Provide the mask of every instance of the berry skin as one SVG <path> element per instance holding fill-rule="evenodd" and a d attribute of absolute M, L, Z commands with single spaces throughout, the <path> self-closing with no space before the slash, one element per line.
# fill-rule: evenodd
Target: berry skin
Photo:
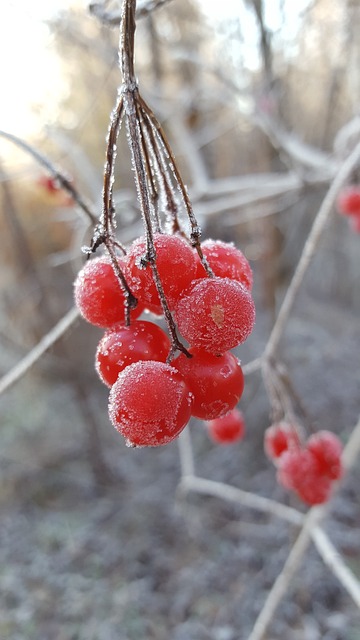
<path fill-rule="evenodd" d="M 233 410 L 219 418 L 206 422 L 206 426 L 208 430 L 209 437 L 216 443 L 225 445 L 237 442 L 243 439 L 245 432 L 245 422 L 242 413 L 236 409 Z"/>
<path fill-rule="evenodd" d="M 318 432 L 310 437 L 306 444 L 306 448 L 309 453 L 311 453 L 316 462 L 318 473 L 332 480 L 338 480 L 343 476 L 343 471 L 341 459 L 342 449 L 342 444 L 335 434 L 325 430 Z"/>
<path fill-rule="evenodd" d="M 223 278 L 229 278 L 239 282 L 247 289 L 251 291 L 253 283 L 253 277 L 251 268 L 248 261 L 242 252 L 231 243 L 222 242 L 209 239 L 202 243 L 201 247 L 204 255 L 215 276 Z M 206 276 L 204 268 L 198 258 L 198 264 L 196 278 L 202 278 Z"/>
<path fill-rule="evenodd" d="M 239 283 L 228 278 L 206 278 L 195 280 L 179 301 L 175 308 L 175 318 L 181 335 L 188 341 L 191 346 L 202 348 L 216 355 L 222 354 L 245 341 L 252 331 L 255 321 L 255 307 L 250 293 Z"/>
<path fill-rule="evenodd" d="M 74 284 L 74 295 L 76 304 L 82 316 L 90 323 L 100 327 L 107 328 L 117 323 L 125 321 L 125 297 L 121 286 L 113 270 L 110 260 L 105 257 L 100 257 L 87 262 L 79 273 Z M 141 314 L 144 308 L 139 302 L 137 307 L 131 311 L 131 318 L 135 319 Z M 124 260 L 119 260 L 120 269 L 124 270 Z"/>
<path fill-rule="evenodd" d="M 277 477 L 280 484 L 287 489 L 293 489 L 304 502 L 310 505 L 322 504 L 328 500 L 331 492 L 332 482 L 329 477 L 321 475 L 314 457 L 307 449 L 300 449 L 296 450 L 289 450 L 283 453 L 280 458 Z"/>
<path fill-rule="evenodd" d="M 154 244 L 156 252 L 156 265 L 168 305 L 171 310 L 182 293 L 196 276 L 196 258 L 191 247 L 179 236 L 156 233 L 154 237 Z M 132 291 L 143 303 L 146 308 L 156 314 L 161 315 L 163 311 L 153 277 L 153 273 L 149 263 L 145 268 L 141 268 L 140 262 L 146 252 L 146 243 L 144 238 L 139 238 L 131 247 L 127 257 L 126 278 Z"/>
<path fill-rule="evenodd" d="M 140 361 L 125 368 L 119 375 L 110 392 L 109 401 L 109 416 L 113 425 L 126 439 L 128 446 L 158 446 L 167 444 L 177 437 L 186 425 L 191 415 L 191 408 L 193 397 L 184 380 L 177 370 L 165 363 L 154 361 Z"/>
<path fill-rule="evenodd" d="M 184 354 L 180 354 L 171 364 L 181 373 L 194 397 L 192 409 L 192 416 L 206 420 L 211 420 L 224 415 L 234 408 L 243 393 L 244 385 L 244 378 L 240 364 L 233 354 L 227 352 L 220 356 L 215 356 L 201 349 L 193 348 L 189 350 L 193 357 L 189 358 Z"/>
<path fill-rule="evenodd" d="M 300 448 L 300 440 L 297 432 L 295 426 L 284 421 L 273 425 L 266 429 L 264 440 L 264 449 L 267 456 L 273 461 L 277 461 L 284 452 L 293 449 Z"/>
<path fill-rule="evenodd" d="M 129 327 L 122 325 L 115 325 L 105 333 L 98 346 L 95 361 L 95 366 L 101 380 L 107 385 L 111 387 L 115 382 L 120 372 L 129 365 L 140 360 L 153 360 L 165 362 L 171 347 L 170 341 L 166 333 L 156 324 L 148 321 L 134 321 Z"/>
<path fill-rule="evenodd" d="M 337 203 L 337 208 L 340 214 L 348 216 L 360 217 L 360 185 L 350 185 L 341 190 L 338 196 Z"/>

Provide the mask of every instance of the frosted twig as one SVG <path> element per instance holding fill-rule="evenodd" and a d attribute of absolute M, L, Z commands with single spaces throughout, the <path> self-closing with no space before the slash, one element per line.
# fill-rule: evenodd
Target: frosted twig
<path fill-rule="evenodd" d="M 247 640 L 261 640 L 263 637 L 269 624 L 270 623 L 277 608 L 282 599 L 285 595 L 308 547 L 311 540 L 311 533 L 313 528 L 323 516 L 326 509 L 322 506 L 312 508 L 309 512 L 305 519 L 303 527 L 297 539 L 290 552 L 283 568 L 270 591 L 263 607 Z"/>
<path fill-rule="evenodd" d="M 321 528 L 316 526 L 311 532 L 311 536 L 316 547 L 325 564 L 329 567 L 332 572 L 338 579 L 342 585 L 353 599 L 356 605 L 360 608 L 360 583 L 346 564 L 339 553 L 333 545 L 326 534 Z"/>
<path fill-rule="evenodd" d="M 182 477 L 179 487 L 179 491 L 191 491 L 202 494 L 209 495 L 240 504 L 246 507 L 276 516 L 293 524 L 300 525 L 303 523 L 304 517 L 301 513 L 287 506 L 270 499 L 248 492 L 242 490 L 227 484 L 193 476 Z"/>
<path fill-rule="evenodd" d="M 195 475 L 195 466 L 192 446 L 191 437 L 189 426 L 187 426 L 180 435 L 178 439 L 179 452 L 181 469 L 181 474 L 182 478 Z"/>
<path fill-rule="evenodd" d="M 306 242 L 298 264 L 282 304 L 276 321 L 264 352 L 264 358 L 269 359 L 274 355 L 281 339 L 285 326 L 293 306 L 295 299 L 311 261 L 315 253 L 319 243 L 329 215 L 333 207 L 338 192 L 346 181 L 360 159 L 360 142 L 343 164 L 333 181 L 321 205 Z"/>
<path fill-rule="evenodd" d="M 71 326 L 79 316 L 79 312 L 74 306 L 38 343 L 27 355 L 6 374 L 0 379 L 0 395 L 9 388 L 23 376 L 50 347 L 60 339 Z"/>
<path fill-rule="evenodd" d="M 244 375 L 248 375 L 256 371 L 261 369 L 262 363 L 262 357 L 259 357 L 242 366 L 242 370 L 244 374 Z"/>
<path fill-rule="evenodd" d="M 80 208 L 90 222 L 94 224 L 97 220 L 97 217 L 89 205 L 82 197 L 72 183 L 50 160 L 31 145 L 20 138 L 7 132 L 0 130 L 0 136 L 8 140 L 30 155 L 51 174 L 54 179 L 58 181 L 62 188 L 69 193 L 72 198 Z"/>

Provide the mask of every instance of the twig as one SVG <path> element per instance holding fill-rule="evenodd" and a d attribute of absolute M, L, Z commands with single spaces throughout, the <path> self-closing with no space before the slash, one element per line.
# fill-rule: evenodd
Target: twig
<path fill-rule="evenodd" d="M 343 164 L 333 181 L 321 205 L 306 242 L 298 264 L 282 304 L 276 321 L 264 352 L 264 358 L 267 359 L 273 357 L 277 349 L 296 297 L 308 268 L 320 241 L 328 218 L 332 210 L 338 192 L 345 182 L 360 159 L 360 142 Z"/>
<path fill-rule="evenodd" d="M 240 504 L 251 509 L 274 515 L 295 525 L 301 525 L 304 520 L 303 515 L 294 509 L 270 499 L 248 492 L 242 490 L 224 483 L 214 481 L 190 475 L 182 478 L 179 487 L 179 491 L 191 491 L 202 494 L 209 495 Z"/>
<path fill-rule="evenodd" d="M 187 426 L 182 432 L 179 437 L 178 440 L 179 451 L 181 468 L 181 474 L 182 478 L 187 477 L 193 477 L 195 474 L 195 466 L 192 446 L 191 437 L 189 426 Z"/>
<path fill-rule="evenodd" d="M 359 609 L 360 607 L 360 583 L 351 571 L 342 558 L 325 533 L 320 527 L 316 526 L 311 530 L 311 536 L 316 547 L 324 562 L 330 569 L 352 598 Z"/>
<path fill-rule="evenodd" d="M 51 174 L 54 179 L 58 181 L 62 188 L 69 193 L 72 198 L 77 204 L 91 223 L 95 223 L 97 221 L 97 217 L 90 207 L 82 197 L 71 182 L 50 160 L 31 145 L 20 138 L 7 132 L 0 130 L 0 136 L 8 140 L 30 155 Z"/>
<path fill-rule="evenodd" d="M 110 26 L 118 26 L 121 21 L 121 11 L 107 11 L 101 2 L 92 2 L 89 6 L 89 11 L 102 22 Z M 145 17 L 155 10 L 171 1 L 172 0 L 147 0 L 140 4 L 136 12 L 136 17 Z"/>
<path fill-rule="evenodd" d="M 58 341 L 71 326 L 79 316 L 79 311 L 74 307 L 55 325 L 51 331 L 47 333 L 29 353 L 16 365 L 6 374 L 0 379 L 0 395 L 9 388 L 22 377 L 51 346 Z"/>
<path fill-rule="evenodd" d="M 270 591 L 263 607 L 247 640 L 262 640 L 269 624 L 279 604 L 288 591 L 291 582 L 311 541 L 311 533 L 313 528 L 323 516 L 325 512 L 324 507 L 315 507 L 309 511 L 305 520 L 304 525 L 296 541 L 291 550 L 283 568 Z"/>

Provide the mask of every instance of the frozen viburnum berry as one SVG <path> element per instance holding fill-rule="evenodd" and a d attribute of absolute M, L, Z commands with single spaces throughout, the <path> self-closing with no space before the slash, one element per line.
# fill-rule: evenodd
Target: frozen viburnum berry
<path fill-rule="evenodd" d="M 286 451 L 290 449 L 295 449 L 300 447 L 300 439 L 295 426 L 287 422 L 283 421 L 272 425 L 266 429 L 264 439 L 264 449 L 266 454 L 270 459 L 275 461 Z"/>
<path fill-rule="evenodd" d="M 153 360 L 165 362 L 170 350 L 171 346 L 170 340 L 166 333 L 156 324 L 148 321 L 133 321 L 130 326 L 119 325 L 115 325 L 105 333 L 98 346 L 96 354 L 95 363 L 96 369 L 102 381 L 110 387 L 114 384 L 119 374 L 124 368 L 133 363 L 142 360 Z"/>
<path fill-rule="evenodd" d="M 125 318 L 125 299 L 124 292 L 113 270 L 112 264 L 109 259 L 105 257 L 96 258 L 86 263 L 79 273 L 74 284 L 74 292 L 75 302 L 82 316 L 90 323 L 100 327 L 107 328 L 119 322 L 124 322 Z M 131 311 L 131 318 L 135 319 L 141 314 L 144 308 L 139 302 L 137 307 Z M 118 259 L 119 265 L 123 271 L 124 265 L 124 260 Z"/>
<path fill-rule="evenodd" d="M 342 477 L 343 473 L 341 458 L 343 446 L 341 442 L 336 435 L 326 430 L 322 430 L 311 436 L 309 438 L 306 444 L 307 451 L 311 453 L 316 462 L 318 473 L 333 480 L 338 480 Z"/>
<path fill-rule="evenodd" d="M 234 409 L 223 416 L 205 423 L 208 431 L 209 436 L 215 443 L 227 445 L 228 444 L 232 444 L 239 441 L 244 437 L 245 431 L 245 423 L 243 415 L 239 410 Z"/>
<path fill-rule="evenodd" d="M 337 200 L 337 208 L 340 214 L 353 217 L 360 217 L 360 185 L 349 185 L 340 191 Z"/>
<path fill-rule="evenodd" d="M 190 245 L 181 237 L 167 234 L 155 233 L 154 238 L 154 244 L 156 252 L 156 265 L 165 296 L 171 310 L 179 297 L 195 277 L 196 271 L 196 258 Z M 135 296 L 143 303 L 145 307 L 154 313 L 161 315 L 163 312 L 150 264 L 142 266 L 141 261 L 144 257 L 146 252 L 146 243 L 144 238 L 140 238 L 132 244 L 127 257 L 126 277 L 130 287 Z"/>
<path fill-rule="evenodd" d="M 201 246 L 204 255 L 215 276 L 232 279 L 238 281 L 250 291 L 252 289 L 253 281 L 252 271 L 248 261 L 240 249 L 236 248 L 234 244 L 221 241 L 208 239 Z M 206 277 L 206 271 L 198 258 L 197 278 Z"/>
<path fill-rule="evenodd" d="M 255 306 L 250 293 L 243 285 L 231 279 L 218 277 L 208 278 L 195 280 L 179 301 L 175 308 L 175 318 L 181 335 L 194 347 L 198 347 L 216 355 L 222 354 L 245 341 L 253 329 L 255 321 Z"/>
<path fill-rule="evenodd" d="M 109 401 L 109 414 L 112 424 L 126 439 L 128 446 L 158 446 L 167 444 L 179 435 L 186 425 L 191 415 L 191 408 L 193 397 L 180 373 L 173 367 L 165 363 L 154 361 L 139 361 L 128 366 L 119 375 L 110 392 Z"/>
<path fill-rule="evenodd" d="M 180 354 L 171 364 L 181 373 L 194 397 L 192 409 L 192 415 L 205 420 L 210 420 L 221 416 L 233 409 L 238 402 L 243 392 L 244 386 L 244 376 L 239 362 L 232 353 L 227 352 L 220 356 L 215 356 L 201 349 L 193 348 L 189 350 L 192 357 L 188 358 L 185 354 Z"/>
<path fill-rule="evenodd" d="M 303 501 L 310 505 L 322 504 L 329 499 L 333 482 L 329 477 L 325 476 L 320 473 L 314 456 L 306 449 L 295 449 L 284 452 L 279 459 L 278 473 L 277 475 L 279 483 L 286 488 L 294 490 Z"/>

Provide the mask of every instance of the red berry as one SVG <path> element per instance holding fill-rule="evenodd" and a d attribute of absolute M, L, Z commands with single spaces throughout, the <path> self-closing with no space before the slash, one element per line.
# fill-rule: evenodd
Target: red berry
<path fill-rule="evenodd" d="M 222 278 L 229 278 L 238 281 L 247 289 L 251 292 L 253 281 L 253 277 L 251 268 L 248 261 L 242 252 L 231 243 L 222 242 L 209 239 L 204 242 L 201 246 L 203 253 L 215 275 Z M 196 277 L 199 278 L 205 277 L 206 273 L 199 259 Z"/>
<path fill-rule="evenodd" d="M 342 448 L 342 444 L 335 434 L 325 430 L 324 430 L 310 436 L 306 444 L 306 448 L 312 455 L 316 461 L 318 473 L 327 477 L 333 480 L 337 480 L 341 478 L 343 474 L 342 461 L 341 463 Z"/>
<path fill-rule="evenodd" d="M 314 457 L 307 449 L 293 449 L 283 453 L 279 459 L 279 464 L 277 477 L 280 484 L 288 489 L 293 489 L 303 501 L 310 505 L 320 504 L 325 502 L 329 499 L 331 490 L 332 482 L 328 477 L 324 476 L 320 473 Z"/>
<path fill-rule="evenodd" d="M 152 361 L 140 361 L 125 368 L 119 375 L 110 392 L 109 401 L 109 413 L 110 419 L 115 428 L 126 438 L 128 446 L 157 446 L 164 445 L 176 438 L 186 425 L 191 415 L 192 396 L 184 380 L 177 370 L 165 363 Z"/>
<path fill-rule="evenodd" d="M 196 269 L 196 259 L 192 249 L 187 242 L 178 236 L 156 233 L 154 237 L 154 244 L 156 252 L 156 265 L 168 305 L 172 308 L 182 293 L 195 277 Z M 155 313 L 161 315 L 163 311 L 153 277 L 153 273 L 150 264 L 145 267 L 141 267 L 141 261 L 144 257 L 146 252 L 146 243 L 144 238 L 139 238 L 131 247 L 127 257 L 126 277 L 130 287 L 136 297 L 141 300 L 146 308 Z"/>
<path fill-rule="evenodd" d="M 353 216 L 360 217 L 360 185 L 349 185 L 340 191 L 337 201 L 337 206 L 339 213 L 343 215 Z"/>
<path fill-rule="evenodd" d="M 95 362 L 96 369 L 102 381 L 110 387 L 114 384 L 120 372 L 129 365 L 140 360 L 153 360 L 165 362 L 170 350 L 171 344 L 167 334 L 157 325 L 151 322 L 145 321 L 135 321 L 128 327 L 121 325 L 115 325 L 105 333 L 98 346 Z"/>
<path fill-rule="evenodd" d="M 245 432 L 245 422 L 242 414 L 238 409 L 234 409 L 223 416 L 213 420 L 206 422 L 206 424 L 210 438 L 215 442 L 221 444 L 232 444 L 243 439 Z"/>
<path fill-rule="evenodd" d="M 195 280 L 179 301 L 175 308 L 175 317 L 180 333 L 192 346 L 202 348 L 214 354 L 221 354 L 245 341 L 252 331 L 255 320 L 255 307 L 250 293 L 239 283 L 228 278 L 206 278 Z"/>
<path fill-rule="evenodd" d="M 201 349 L 193 348 L 189 350 L 193 357 L 189 358 L 184 354 L 180 354 L 171 364 L 181 373 L 194 397 L 192 409 L 192 415 L 201 419 L 210 420 L 224 415 L 234 408 L 243 393 L 244 385 L 244 378 L 240 364 L 232 354 L 228 352 L 220 356 L 215 356 Z"/>
<path fill-rule="evenodd" d="M 89 322 L 100 327 L 107 328 L 116 323 L 124 322 L 125 318 L 125 299 L 123 290 L 113 270 L 110 260 L 105 257 L 101 257 L 87 262 L 79 273 L 74 284 L 74 294 L 76 304 L 82 316 Z M 135 319 L 143 312 L 144 306 L 138 303 L 137 307 L 131 311 L 131 318 Z M 124 261 L 119 259 L 119 264 L 122 269 L 124 268 Z"/>
<path fill-rule="evenodd" d="M 286 451 L 290 449 L 295 449 L 300 447 L 300 439 L 295 426 L 286 422 L 279 422 L 281 423 L 274 424 L 265 430 L 264 447 L 266 455 L 272 460 L 276 460 Z"/>

